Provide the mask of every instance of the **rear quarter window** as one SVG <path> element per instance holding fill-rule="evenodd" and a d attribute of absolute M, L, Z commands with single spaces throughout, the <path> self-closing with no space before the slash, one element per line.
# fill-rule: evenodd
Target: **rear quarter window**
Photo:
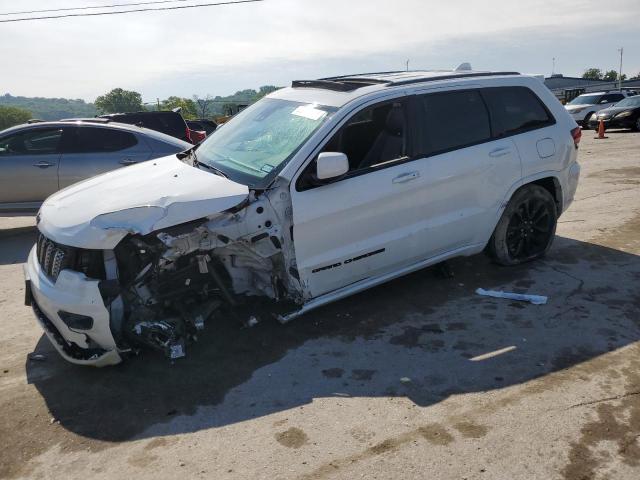
<path fill-rule="evenodd" d="M 532 90 L 526 87 L 499 87 L 495 88 L 487 88 L 481 90 L 490 112 L 493 137 L 504 137 L 548 126 L 554 124 L 555 120 L 547 108 Z"/>

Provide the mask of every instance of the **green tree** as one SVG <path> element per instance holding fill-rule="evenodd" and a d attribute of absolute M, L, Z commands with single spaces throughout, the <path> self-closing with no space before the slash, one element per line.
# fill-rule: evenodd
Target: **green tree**
<path fill-rule="evenodd" d="M 583 73 L 582 78 L 587 79 L 599 80 L 603 79 L 603 74 L 600 68 L 589 68 Z"/>
<path fill-rule="evenodd" d="M 28 111 L 20 108 L 4 106 L 0 105 L 0 131 L 16 125 L 24 123 L 32 117 L 31 113 Z"/>
<path fill-rule="evenodd" d="M 278 90 L 283 87 L 278 87 L 271 85 L 267 85 L 265 86 L 261 86 L 258 91 L 256 96 L 256 100 L 260 99 L 265 96 L 273 92 Z"/>
<path fill-rule="evenodd" d="M 84 100 L 76 99 L 29 97 L 13 96 L 8 93 L 4 95 L 0 95 L 0 105 L 6 106 L 15 107 L 31 112 L 32 118 L 36 118 L 44 120 L 57 120 L 65 118 L 75 118 L 92 117 L 96 115 L 97 111 L 92 103 L 85 103 Z"/>
<path fill-rule="evenodd" d="M 213 108 L 215 101 L 212 95 L 207 95 L 203 98 L 197 95 L 193 95 L 193 100 L 197 106 L 197 110 L 198 118 L 208 118 L 213 112 Z"/>
<path fill-rule="evenodd" d="M 181 112 L 182 116 L 186 119 L 193 119 L 197 118 L 198 112 L 198 108 L 196 104 L 193 100 L 185 98 L 175 96 L 171 96 L 161 102 L 161 110 L 172 110 L 177 108 L 181 108 Z"/>
<path fill-rule="evenodd" d="M 123 90 L 122 88 L 115 88 L 106 94 L 97 98 L 94 103 L 97 109 L 102 113 L 125 113 L 139 111 L 143 110 L 142 99 L 141 94 L 134 91 Z"/>
<path fill-rule="evenodd" d="M 614 81 L 618 80 L 618 72 L 614 70 L 610 70 L 606 72 L 603 77 L 603 80 L 608 81 Z"/>

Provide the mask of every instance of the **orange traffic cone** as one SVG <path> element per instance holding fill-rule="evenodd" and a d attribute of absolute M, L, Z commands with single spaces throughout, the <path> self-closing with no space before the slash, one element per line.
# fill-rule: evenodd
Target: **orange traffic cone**
<path fill-rule="evenodd" d="M 602 120 L 599 121 L 598 130 L 598 136 L 593 138 L 598 139 L 605 139 L 609 137 L 605 136 L 605 130 L 604 121 Z"/>

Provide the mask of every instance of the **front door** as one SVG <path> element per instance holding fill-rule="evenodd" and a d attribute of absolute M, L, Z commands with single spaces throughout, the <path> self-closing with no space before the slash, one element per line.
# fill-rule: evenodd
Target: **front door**
<path fill-rule="evenodd" d="M 309 297 L 315 297 L 363 279 L 389 271 L 407 262 L 407 253 L 404 248 L 407 234 L 414 220 L 415 207 L 410 197 L 425 179 L 410 159 L 412 152 L 408 109 L 405 101 L 396 100 L 367 108 L 354 115 L 321 150 L 347 153 L 351 169 L 345 176 L 325 183 L 314 178 L 315 161 L 311 162 L 292 185 L 294 240 L 299 274 Z"/>
<path fill-rule="evenodd" d="M 59 128 L 28 128 L 0 138 L 0 203 L 6 207 L 10 204 L 18 208 L 30 206 L 36 207 L 50 195 L 58 190 L 58 170 L 60 154 L 59 148 L 63 130 Z"/>

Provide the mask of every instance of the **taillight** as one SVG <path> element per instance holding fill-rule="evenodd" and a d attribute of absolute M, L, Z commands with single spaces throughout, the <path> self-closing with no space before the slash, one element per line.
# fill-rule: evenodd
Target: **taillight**
<path fill-rule="evenodd" d="M 573 139 L 575 147 L 578 148 L 582 135 L 582 129 L 579 127 L 577 127 L 572 130 L 571 131 L 571 135 Z"/>
<path fill-rule="evenodd" d="M 191 136 L 191 132 L 189 128 L 187 126 L 186 131 L 186 136 L 187 140 L 191 143 L 193 143 Z"/>

